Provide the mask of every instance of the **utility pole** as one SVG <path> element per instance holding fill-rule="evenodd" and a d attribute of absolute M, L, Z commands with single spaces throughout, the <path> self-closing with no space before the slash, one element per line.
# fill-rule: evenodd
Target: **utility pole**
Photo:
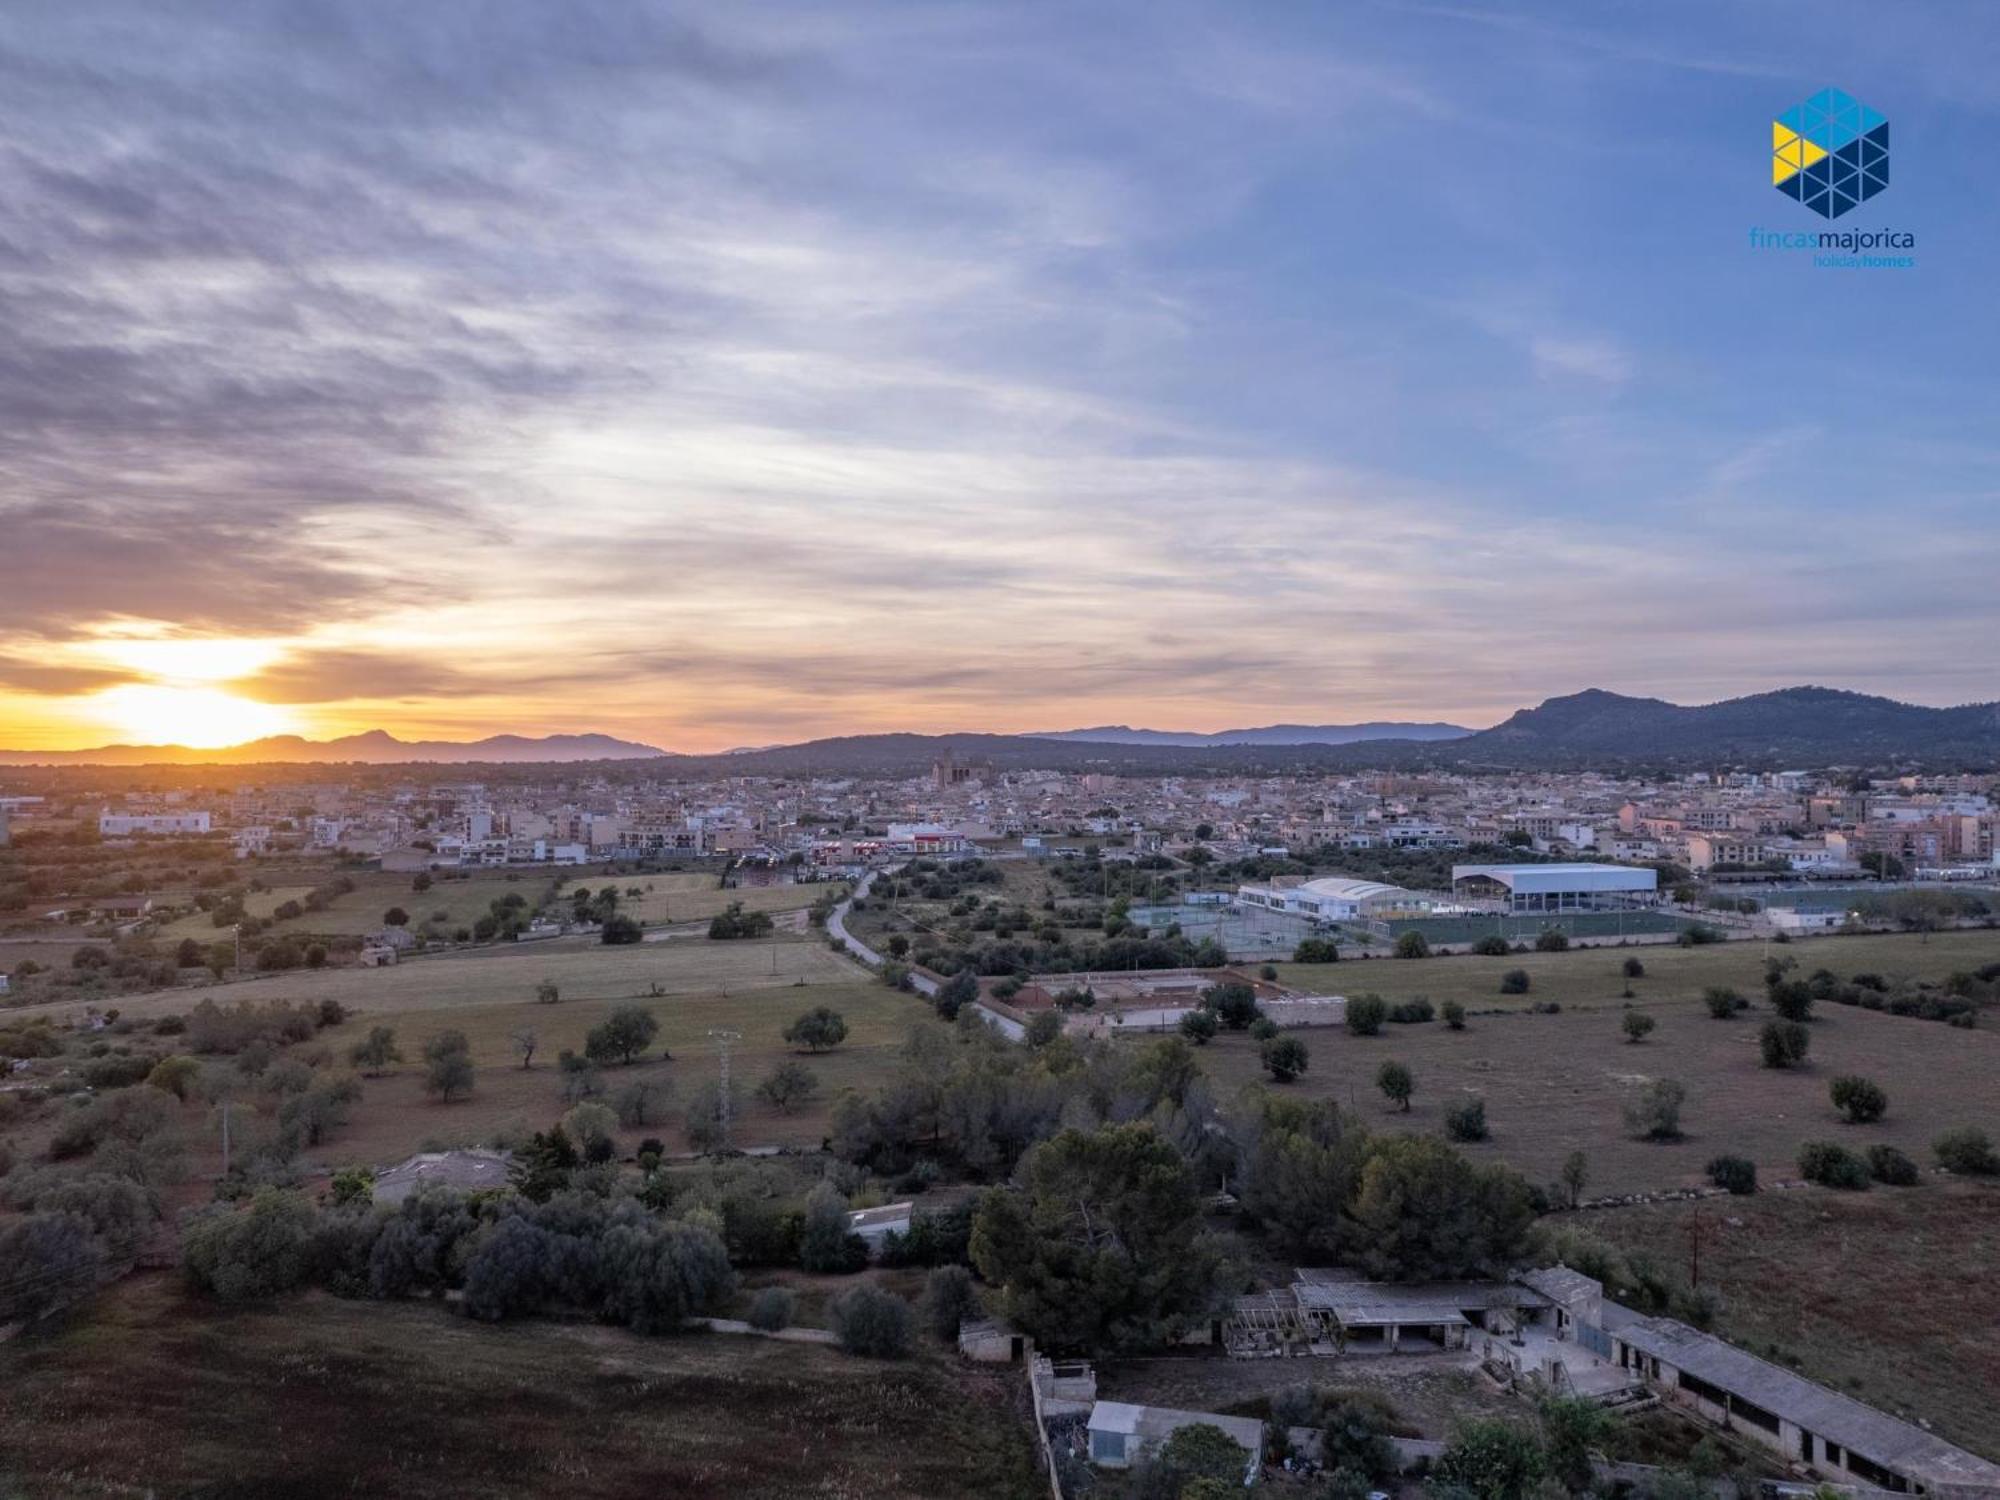
<path fill-rule="evenodd" d="M 1698 1208 L 1692 1213 L 1685 1232 L 1689 1249 L 1689 1277 L 1691 1289 L 1699 1289 L 1700 1250 L 1707 1226 Z"/>
<path fill-rule="evenodd" d="M 230 1129 L 231 1109 L 233 1101 L 224 1098 L 222 1105 L 223 1114 L 222 1123 L 222 1175 L 225 1179 L 229 1176 L 231 1150 Z"/>

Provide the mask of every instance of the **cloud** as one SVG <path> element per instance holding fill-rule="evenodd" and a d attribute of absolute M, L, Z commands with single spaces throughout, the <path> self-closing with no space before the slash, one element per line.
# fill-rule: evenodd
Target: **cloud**
<path fill-rule="evenodd" d="M 126 683 L 141 680 L 134 674 L 119 670 L 39 663 L 11 655 L 0 654 L 0 689 L 39 695 L 62 696 L 92 692 Z"/>
<path fill-rule="evenodd" d="M 1634 361 L 1629 353 L 1609 340 L 1584 337 L 1565 337 L 1535 336 L 1528 347 L 1537 375 L 1577 377 L 1609 386 L 1623 385 L 1634 375 Z"/>

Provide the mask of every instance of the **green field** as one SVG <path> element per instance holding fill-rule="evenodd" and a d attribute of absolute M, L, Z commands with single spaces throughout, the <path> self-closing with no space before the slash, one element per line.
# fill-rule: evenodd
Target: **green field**
<path fill-rule="evenodd" d="M 0 1347 L 0 1494 L 82 1500 L 174 1495 L 216 1500 L 327 1500 L 364 1494 L 426 1500 L 473 1495 L 503 1500 L 560 1495 L 576 1500 L 793 1500 L 928 1500 L 958 1495 L 1030 1500 L 1043 1495 L 1020 1370 L 971 1366 L 937 1350 L 898 1364 L 856 1359 L 826 1348 L 712 1334 L 648 1339 L 591 1324 L 532 1320 L 492 1327 L 453 1315 L 437 1304 L 340 1301 L 317 1293 L 234 1310 L 188 1300 L 169 1274 L 132 1280 L 99 1296 L 88 1320 Z"/>
<path fill-rule="evenodd" d="M 1824 966 L 1844 977 L 1862 971 L 1942 980 L 1948 973 L 2000 961 L 2000 931 L 1968 930 L 1929 935 L 1897 934 L 1822 937 L 1785 945 L 1733 942 L 1685 948 L 1670 944 L 1651 944 L 1489 957 L 1466 954 L 1410 961 L 1379 957 L 1330 965 L 1278 964 L 1281 982 L 1309 992 L 1343 994 L 1373 991 L 1395 1000 L 1425 994 L 1435 1000 L 1458 999 L 1470 1007 L 1522 1007 L 1550 999 L 1568 1007 L 1580 1004 L 1620 1004 L 1624 958 L 1637 957 L 1646 968 L 1646 977 L 1631 982 L 1639 1001 L 1698 997 L 1707 985 L 1730 985 L 1750 996 L 1761 990 L 1764 956 L 1795 957 L 1802 975 Z M 1499 995 L 1500 975 L 1517 967 L 1530 973 L 1533 989 L 1524 997 Z"/>
<path fill-rule="evenodd" d="M 753 886 L 719 889 L 716 875 L 687 872 L 676 872 L 633 877 L 615 883 L 623 894 L 636 885 L 641 895 L 622 894 L 620 910 L 650 927 L 707 920 L 736 902 L 747 911 L 776 913 L 801 910 L 812 905 L 819 895 L 835 887 L 823 884 Z M 575 884 L 596 889 L 587 877 Z"/>
<path fill-rule="evenodd" d="M 1337 1027 L 1301 1031 L 1312 1057 L 1307 1075 L 1281 1092 L 1332 1098 L 1378 1129 L 1442 1133 L 1446 1110 L 1470 1096 L 1485 1099 L 1492 1139 L 1461 1148 L 1474 1157 L 1504 1160 L 1537 1182 L 1553 1182 L 1569 1152 L 1582 1149 L 1590 1160 L 1590 1193 L 1619 1193 L 1700 1184 L 1707 1160 L 1722 1153 L 1749 1156 L 1768 1178 L 1796 1178 L 1797 1149 L 1808 1140 L 1827 1139 L 1858 1147 L 1886 1141 L 1927 1165 L 1931 1140 L 1946 1128 L 1973 1123 L 2000 1137 L 2000 1031 L 1961 1030 L 1932 1021 L 1834 1005 L 1819 1006 L 1806 1068 L 1774 1072 L 1761 1066 L 1756 1034 L 1769 1013 L 1760 1007 L 1729 1021 L 1713 1020 L 1698 999 L 1681 996 L 1637 1002 L 1658 1024 L 1648 1041 L 1634 1045 L 1622 1035 L 1620 1006 L 1565 1007 L 1561 1014 L 1506 1013 L 1477 1016 L 1456 1033 L 1440 1023 L 1386 1026 L 1378 1037 L 1356 1037 Z M 1628 1138 L 1622 1108 L 1655 1078 L 1676 1079 L 1687 1088 L 1682 1141 L 1657 1144 Z M 1850 1071 L 1874 1078 L 1890 1095 L 1890 1112 L 1877 1126 L 1841 1124 L 1827 1097 L 1829 1079 Z M 1202 1049 L 1202 1064 L 1227 1091 L 1261 1078 L 1255 1042 L 1235 1034 Z M 1410 1113 L 1394 1112 L 1375 1085 L 1376 1071 L 1391 1058 L 1412 1069 L 1418 1084 Z"/>

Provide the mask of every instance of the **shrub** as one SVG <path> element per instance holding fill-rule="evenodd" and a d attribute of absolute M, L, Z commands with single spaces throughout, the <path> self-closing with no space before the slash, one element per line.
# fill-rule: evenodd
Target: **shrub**
<path fill-rule="evenodd" d="M 1445 1116 L 1446 1133 L 1453 1141 L 1474 1142 L 1487 1139 L 1489 1134 L 1484 1099 L 1474 1098 L 1453 1106 Z"/>
<path fill-rule="evenodd" d="M 1539 1492 L 1547 1471 L 1547 1458 L 1535 1436 L 1523 1428 L 1495 1417 L 1464 1422 L 1438 1460 L 1433 1472 L 1436 1479 L 1483 1500 L 1525 1500 Z"/>
<path fill-rule="evenodd" d="M 1456 1000 L 1445 1000 L 1441 1006 L 1441 1017 L 1449 1030 L 1464 1030 L 1466 1022 L 1466 1010 L 1463 1004 Z"/>
<path fill-rule="evenodd" d="M 1205 1008 L 1196 1008 L 1183 1015 L 1179 1028 L 1181 1034 L 1196 1045 L 1204 1045 L 1215 1037 L 1219 1029 L 1219 1023 L 1213 1011 Z M 1054 1015 L 1054 1011 L 1043 1014 Z"/>
<path fill-rule="evenodd" d="M 1293 962 L 1301 964 L 1332 963 L 1338 961 L 1338 946 L 1332 939 L 1311 937 L 1300 941 L 1294 951 Z"/>
<path fill-rule="evenodd" d="M 1623 976 L 1628 979 L 1643 978 L 1646 972 L 1643 962 L 1636 956 L 1629 956 L 1623 960 L 1622 969 Z"/>
<path fill-rule="evenodd" d="M 1261 1063 L 1275 1082 L 1284 1083 L 1293 1081 L 1308 1070 L 1309 1052 L 1303 1041 L 1294 1036 L 1278 1036 L 1270 1039 L 1263 1044 L 1260 1054 Z"/>
<path fill-rule="evenodd" d="M 622 1087 L 613 1097 L 611 1106 L 621 1126 L 636 1129 L 659 1123 L 663 1116 L 670 1088 L 664 1081 L 638 1080 Z"/>
<path fill-rule="evenodd" d="M 1917 1184 L 1920 1178 L 1919 1170 L 1914 1161 L 1895 1147 L 1884 1144 L 1876 1144 L 1867 1150 L 1868 1169 L 1876 1181 L 1893 1186 L 1912 1186 Z"/>
<path fill-rule="evenodd" d="M 1228 981 L 1210 987 L 1204 991 L 1201 1000 L 1202 1007 L 1211 1012 L 1222 1027 L 1233 1030 L 1245 1030 L 1259 1017 L 1255 991 L 1250 985 L 1239 981 Z"/>
<path fill-rule="evenodd" d="M 846 1289 L 831 1299 L 828 1308 L 829 1323 L 842 1348 L 850 1354 L 881 1358 L 902 1358 L 910 1351 L 915 1318 L 911 1306 L 906 1300 L 871 1284 L 865 1283 Z"/>
<path fill-rule="evenodd" d="M 153 1066 L 146 1078 L 148 1084 L 183 1101 L 189 1098 L 201 1071 L 201 1064 L 191 1056 L 182 1053 L 162 1058 Z"/>
<path fill-rule="evenodd" d="M 1810 1044 L 1810 1034 L 1804 1024 L 1792 1021 L 1774 1020 L 1765 1024 L 1758 1036 L 1763 1067 L 1784 1070 L 1804 1063 Z"/>
<path fill-rule="evenodd" d="M 1435 1019 L 1435 1008 L 1428 997 L 1419 996 L 1396 1004 L 1389 1010 L 1387 1018 L 1390 1022 L 1400 1024 L 1417 1024 L 1428 1023 Z"/>
<path fill-rule="evenodd" d="M 639 923 L 631 917 L 623 914 L 615 914 L 603 922 L 600 932 L 601 942 L 606 945 L 626 945 L 642 942 L 643 932 Z"/>
<path fill-rule="evenodd" d="M 300 1285 L 312 1271 L 316 1213 L 304 1197 L 296 1193 L 264 1188 L 244 1210 L 217 1205 L 188 1213 L 182 1220 L 182 1270 L 192 1286 L 223 1301 L 241 1301 L 274 1295 Z"/>
<path fill-rule="evenodd" d="M 1730 1019 L 1747 1007 L 1748 1001 L 1738 992 L 1732 988 L 1721 986 L 1710 986 L 1704 990 L 1703 998 L 1710 1015 L 1717 1019 Z"/>
<path fill-rule="evenodd" d="M 794 1314 L 796 1299 L 793 1292 L 784 1287 L 772 1286 L 761 1289 L 753 1299 L 746 1318 L 753 1328 L 773 1333 L 790 1325 Z"/>
<path fill-rule="evenodd" d="M 1685 1087 L 1675 1079 L 1656 1079 L 1647 1085 L 1636 1100 L 1625 1106 L 1623 1113 L 1627 1131 L 1636 1138 L 1657 1141 L 1671 1141 L 1681 1138 L 1680 1113 L 1686 1097 Z"/>
<path fill-rule="evenodd" d="M 1028 1022 L 1025 1029 L 1025 1040 L 1031 1048 L 1045 1047 L 1063 1034 L 1064 1018 L 1058 1010 L 1038 1011 Z M 1205 1012 L 1196 1011 L 1183 1018 L 1182 1033 L 1197 1041 L 1205 1040 L 1188 1027 L 1188 1021 L 1197 1016 L 1205 1017 L 1209 1025 L 1208 1036 L 1214 1035 L 1214 1018 Z"/>
<path fill-rule="evenodd" d="M 1390 1101 L 1398 1105 L 1406 1113 L 1410 1108 L 1410 1101 L 1414 1091 L 1414 1074 L 1406 1065 L 1396 1060 L 1389 1060 L 1382 1063 L 1376 1075 L 1376 1085 Z"/>
<path fill-rule="evenodd" d="M 1940 1135 L 1933 1141 L 1933 1151 L 1939 1166 L 1957 1175 L 1991 1176 L 2000 1174 L 2000 1157 L 1986 1133 L 1975 1127 L 1960 1127 Z"/>
<path fill-rule="evenodd" d="M 1394 956 L 1401 959 L 1416 959 L 1428 957 L 1430 953 L 1429 945 L 1423 933 L 1414 929 L 1404 931 L 1398 938 L 1394 946 Z"/>
<path fill-rule="evenodd" d="M 1814 996 L 1807 981 L 1784 981 L 1768 986 L 1768 997 L 1775 1012 L 1786 1021 L 1802 1023 L 1810 1019 L 1814 1003 Z"/>
<path fill-rule="evenodd" d="M 92 1290 L 104 1272 L 104 1248 L 85 1219 L 67 1212 L 34 1213 L 0 1222 L 0 1264 L 6 1268 L 5 1280 L 0 1280 L 0 1318 L 9 1321 L 39 1317 Z"/>
<path fill-rule="evenodd" d="M 955 1343 L 961 1323 L 980 1314 L 980 1305 L 971 1274 L 962 1264 L 944 1264 L 931 1270 L 926 1280 L 920 1307 L 925 1325 L 936 1338 L 948 1343 Z"/>
<path fill-rule="evenodd" d="M 1495 934 L 1491 934 L 1481 938 L 1472 945 L 1471 951 L 1475 954 L 1486 956 L 1506 956 L 1511 950 L 1505 937 Z"/>
<path fill-rule="evenodd" d="M 1568 934 L 1559 928 L 1546 928 L 1538 934 L 1535 943 L 1536 950 L 1542 952 L 1559 952 L 1566 951 L 1570 945 Z"/>
<path fill-rule="evenodd" d="M 1886 1112 L 1887 1096 L 1883 1089 L 1871 1080 L 1857 1075 L 1843 1075 L 1832 1080 L 1829 1091 L 1832 1104 L 1844 1113 L 1849 1123 L 1864 1124 L 1880 1120 Z"/>
<path fill-rule="evenodd" d="M 1386 1003 L 1378 994 L 1364 993 L 1353 997 L 1348 1001 L 1345 1012 L 1345 1023 L 1349 1032 L 1357 1036 L 1378 1035 L 1389 1010 Z"/>
<path fill-rule="evenodd" d="M 1641 1043 L 1656 1027 L 1656 1019 L 1649 1014 L 1639 1011 L 1626 1011 L 1622 1017 L 1621 1027 L 1629 1043 Z"/>
<path fill-rule="evenodd" d="M 1705 1170 L 1710 1182 L 1734 1195 L 1747 1195 L 1757 1190 L 1757 1176 L 1755 1164 L 1746 1158 L 1732 1155 L 1721 1155 L 1710 1160 Z"/>
<path fill-rule="evenodd" d="M 1531 988 L 1531 977 L 1526 970 L 1517 967 L 1507 971 L 1500 977 L 1499 992 L 1508 995 L 1527 994 Z"/>
<path fill-rule="evenodd" d="M 1859 1156 L 1836 1144 L 1825 1142 L 1809 1142 L 1801 1148 L 1798 1159 L 1801 1176 L 1807 1181 L 1841 1190 L 1867 1189 L 1872 1179 L 1868 1164 Z"/>

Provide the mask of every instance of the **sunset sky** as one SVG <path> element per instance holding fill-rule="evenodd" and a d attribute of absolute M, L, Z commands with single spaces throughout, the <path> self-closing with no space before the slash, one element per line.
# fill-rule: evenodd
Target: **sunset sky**
<path fill-rule="evenodd" d="M 1115 721 L 1182 729 L 1403 717 L 1485 724 L 1541 697 L 1594 685 L 1694 702 L 1808 681 L 1942 704 L 2000 697 L 2000 10 L 1989 3 L 1131 4 L 186 4 L 14 6 L 0 21 L 0 747 L 43 748 L 386 728 L 406 737 L 597 730 L 691 751 L 881 729 L 1026 731 Z M 1881 110 L 1894 128 L 1892 188 L 1833 227 L 1915 232 L 1915 268 L 1841 271 L 1749 245 L 1749 231 L 1828 227 L 1769 186 L 1771 117 L 1830 84 Z"/>

